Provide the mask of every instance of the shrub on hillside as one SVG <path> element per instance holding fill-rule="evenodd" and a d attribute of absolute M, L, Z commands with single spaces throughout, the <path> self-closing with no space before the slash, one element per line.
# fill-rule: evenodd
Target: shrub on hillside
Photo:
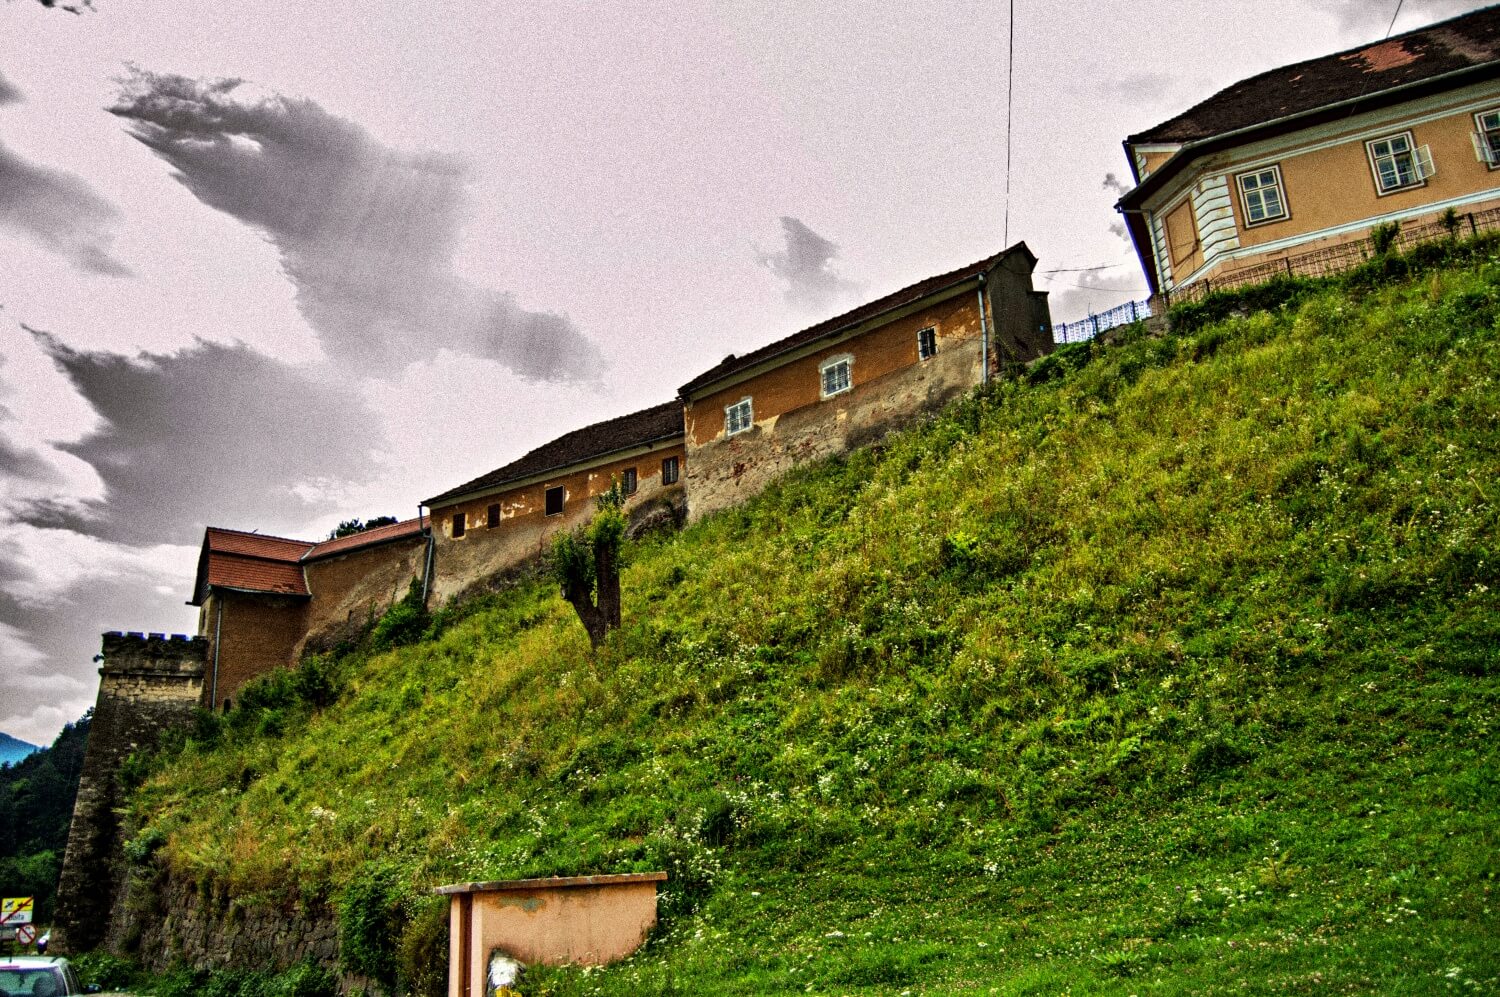
<path fill-rule="evenodd" d="M 408 645 L 422 639 L 428 628 L 429 618 L 424 604 L 421 583 L 413 577 L 406 595 L 387 610 L 380 618 L 371 634 L 371 645 L 377 652 Z"/>
<path fill-rule="evenodd" d="M 367 977 L 389 987 L 395 985 L 397 972 L 396 952 L 401 930 L 403 904 L 406 898 L 395 867 L 379 862 L 366 863 L 337 897 L 341 963 L 347 972 Z"/>

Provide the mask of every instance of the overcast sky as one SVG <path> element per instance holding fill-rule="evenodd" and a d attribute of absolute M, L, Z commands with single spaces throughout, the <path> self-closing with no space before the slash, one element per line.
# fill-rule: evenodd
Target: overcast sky
<path fill-rule="evenodd" d="M 1128 171 L 1119 142 L 1244 76 L 1383 36 L 1397 4 L 1380 0 L 1016 0 L 1012 175 L 1006 200 L 1007 19 L 1002 0 L 668 5 L 640 2 L 302 4 L 277 0 L 102 0 L 81 17 L 11 0 L 0 4 L 0 731 L 43 744 L 93 703 L 101 630 L 193 631 L 189 591 L 206 524 L 318 539 L 343 517 L 414 516 L 419 502 L 577 426 L 663 401 L 702 369 L 916 280 L 976 260 L 1023 238 L 1039 256 L 1058 321 L 1144 295 L 1144 281 L 1111 206 Z M 1397 32 L 1484 5 L 1446 0 L 1405 0 Z"/>

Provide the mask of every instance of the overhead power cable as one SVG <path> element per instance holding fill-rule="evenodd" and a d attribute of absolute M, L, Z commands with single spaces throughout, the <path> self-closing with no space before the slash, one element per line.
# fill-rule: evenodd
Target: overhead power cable
<path fill-rule="evenodd" d="M 1395 10 L 1384 37 L 1388 39 L 1392 32 L 1402 7 L 1404 0 L 1398 0 Z"/>
<path fill-rule="evenodd" d="M 1007 69 L 1006 161 L 1005 166 L 1005 200 L 1002 245 L 1009 247 L 1008 227 L 1011 196 L 1011 175 L 1014 61 L 1015 13 L 1014 0 L 1010 0 L 1008 17 L 1009 47 Z"/>

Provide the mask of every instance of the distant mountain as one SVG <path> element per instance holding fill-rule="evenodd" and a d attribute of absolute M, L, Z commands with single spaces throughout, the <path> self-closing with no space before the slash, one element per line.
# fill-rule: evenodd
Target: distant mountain
<path fill-rule="evenodd" d="M 16 763 L 39 750 L 38 746 L 22 741 L 7 734 L 0 733 L 0 763 Z"/>

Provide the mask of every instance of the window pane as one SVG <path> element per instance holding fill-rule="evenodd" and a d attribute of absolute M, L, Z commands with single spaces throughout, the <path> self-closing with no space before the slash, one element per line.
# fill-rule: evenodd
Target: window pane
<path fill-rule="evenodd" d="M 1278 189 L 1274 187 L 1269 187 L 1260 193 L 1264 200 L 1264 213 L 1266 217 L 1274 217 L 1283 214 Z"/>
<path fill-rule="evenodd" d="M 564 489 L 561 485 L 546 489 L 545 496 L 545 515 L 555 515 L 561 513 L 564 507 Z"/>

